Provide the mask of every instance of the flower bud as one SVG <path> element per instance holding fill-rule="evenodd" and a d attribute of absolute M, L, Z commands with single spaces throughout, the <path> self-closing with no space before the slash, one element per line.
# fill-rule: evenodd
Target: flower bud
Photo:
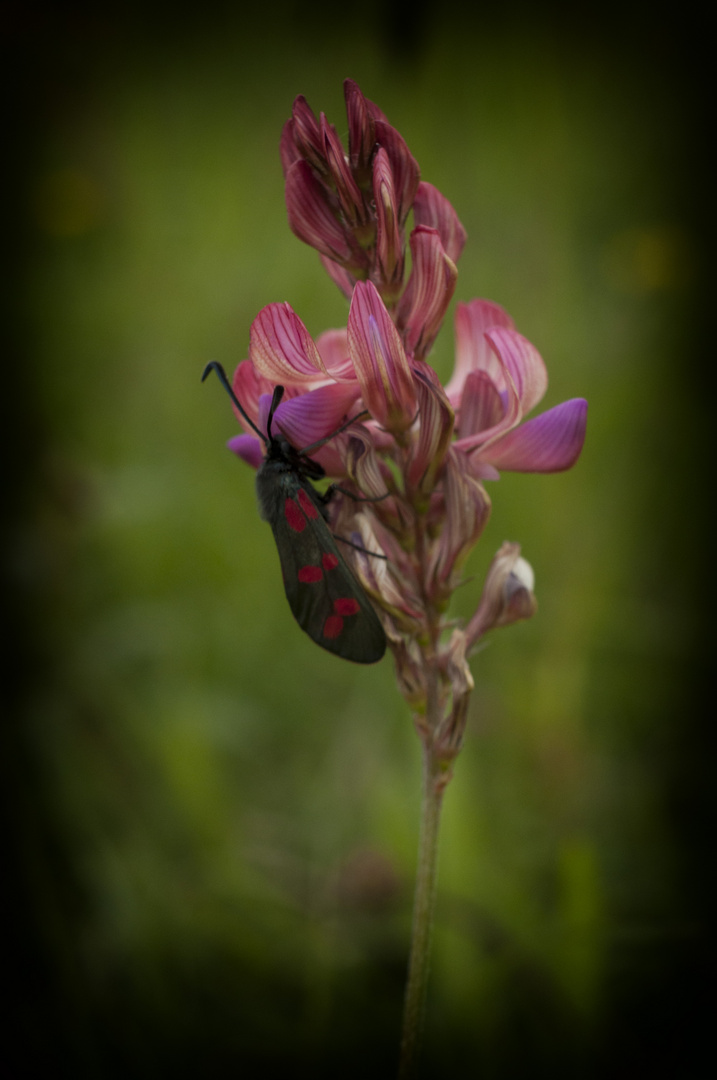
<path fill-rule="evenodd" d="M 438 539 L 433 548 L 433 555 L 429 568 L 430 591 L 437 601 L 447 599 L 458 581 L 460 568 L 480 536 L 490 516 L 491 502 L 482 484 L 471 475 L 466 465 L 464 456 L 452 447 L 447 454 L 442 478 L 443 506 L 444 523 Z"/>
<path fill-rule="evenodd" d="M 403 278 L 403 245 L 398 219 L 396 194 L 393 176 L 386 151 L 381 148 L 376 154 L 373 164 L 373 191 L 376 210 L 376 283 L 382 296 L 389 301 L 394 300 L 400 290 Z"/>
<path fill-rule="evenodd" d="M 514 622 L 532 617 L 537 610 L 537 601 L 533 593 L 534 573 L 529 563 L 520 556 L 520 544 L 505 542 L 495 556 L 488 572 L 479 606 L 466 629 L 466 635 L 470 645 L 490 629 L 509 625 Z"/>
<path fill-rule="evenodd" d="M 344 90 L 348 123 L 349 149 L 349 159 L 350 165 L 359 185 L 367 184 L 370 179 L 370 161 L 375 145 L 375 124 L 369 103 L 356 83 L 350 79 L 344 81 Z"/>
<path fill-rule="evenodd" d="M 298 95 L 294 102 L 292 113 L 294 142 L 300 155 L 323 176 L 327 175 L 328 169 L 324 154 L 324 147 L 319 124 L 311 108 L 303 95 Z"/>
<path fill-rule="evenodd" d="M 366 219 L 366 210 L 361 192 L 354 179 L 339 138 L 333 126 L 328 124 L 322 112 L 321 117 L 321 132 L 324 143 L 324 151 L 330 173 L 345 220 L 349 227 L 354 228 L 363 225 Z"/>
<path fill-rule="evenodd" d="M 344 264 L 351 264 L 354 260 L 354 253 L 342 225 L 338 219 L 339 205 L 335 195 L 329 192 L 305 160 L 298 160 L 288 169 L 285 185 L 285 198 L 290 227 L 297 237 L 331 259 Z"/>
<path fill-rule="evenodd" d="M 450 685 L 452 699 L 450 709 L 439 724 L 434 743 L 436 755 L 446 766 L 457 756 L 461 748 L 467 720 L 470 695 L 474 687 L 474 681 L 466 657 L 468 643 L 466 635 L 461 629 L 454 629 L 447 649 L 445 669 L 447 678 Z"/>

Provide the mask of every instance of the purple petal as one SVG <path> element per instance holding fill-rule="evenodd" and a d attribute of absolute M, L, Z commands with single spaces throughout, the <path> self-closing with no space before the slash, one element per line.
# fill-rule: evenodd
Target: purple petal
<path fill-rule="evenodd" d="M 254 436 L 243 434 L 231 438 L 226 444 L 229 449 L 253 468 L 258 468 L 263 458 L 263 446 L 259 439 Z"/>
<path fill-rule="evenodd" d="M 480 452 L 479 459 L 481 463 L 489 463 L 500 469 L 524 472 L 556 472 L 568 469 L 575 463 L 582 449 L 585 437 L 587 409 L 587 401 L 577 398 L 565 402 L 526 422 Z"/>
<path fill-rule="evenodd" d="M 326 385 L 281 403 L 274 415 L 272 434 L 282 433 L 298 451 L 330 435 L 358 410 L 354 404 L 361 393 L 357 382 Z"/>

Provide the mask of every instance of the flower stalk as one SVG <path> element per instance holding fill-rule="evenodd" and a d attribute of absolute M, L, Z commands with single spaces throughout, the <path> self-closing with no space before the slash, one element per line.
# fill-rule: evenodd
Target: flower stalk
<path fill-rule="evenodd" d="M 399 1080 L 409 1080 L 415 1073 L 420 1049 L 428 985 L 432 931 L 437 889 L 440 818 L 446 782 L 429 737 L 423 736 L 423 779 L 420 828 L 410 950 L 404 1007 L 399 1070 Z"/>

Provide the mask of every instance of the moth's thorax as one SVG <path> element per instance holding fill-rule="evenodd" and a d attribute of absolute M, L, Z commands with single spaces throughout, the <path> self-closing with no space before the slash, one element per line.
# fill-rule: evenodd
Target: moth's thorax
<path fill-rule="evenodd" d="M 320 479 L 325 475 L 325 471 L 321 465 L 292 446 L 284 436 L 278 436 L 270 439 L 266 449 L 266 453 L 262 467 L 271 464 L 276 464 L 296 473 L 300 476 L 312 479 Z"/>
<path fill-rule="evenodd" d="M 326 475 L 321 465 L 297 451 L 284 436 L 271 438 L 267 446 L 266 454 L 257 472 L 256 479 L 256 487 L 261 519 L 271 522 L 288 495 L 292 496 L 301 486 L 312 487 L 305 481 L 319 479 Z"/>

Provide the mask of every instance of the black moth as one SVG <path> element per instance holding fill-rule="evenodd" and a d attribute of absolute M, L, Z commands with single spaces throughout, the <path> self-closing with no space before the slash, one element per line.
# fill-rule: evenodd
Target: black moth
<path fill-rule="evenodd" d="M 272 419 L 283 395 L 283 387 L 276 386 L 268 416 L 266 437 L 253 423 L 236 397 L 220 364 L 211 361 L 204 370 L 202 382 L 213 369 L 242 415 L 266 446 L 265 455 L 255 477 L 260 516 L 270 523 L 279 554 L 286 595 L 293 614 L 302 629 L 320 646 L 345 659 L 360 663 L 372 663 L 382 659 L 386 648 L 386 637 L 380 621 L 368 598 L 341 554 L 328 526 L 326 505 L 331 495 L 331 489 L 323 496 L 309 481 L 321 479 L 325 474 L 323 467 L 305 452 L 317 449 L 345 428 L 351 420 L 324 439 L 303 450 L 296 450 L 284 436 L 272 434 Z"/>

